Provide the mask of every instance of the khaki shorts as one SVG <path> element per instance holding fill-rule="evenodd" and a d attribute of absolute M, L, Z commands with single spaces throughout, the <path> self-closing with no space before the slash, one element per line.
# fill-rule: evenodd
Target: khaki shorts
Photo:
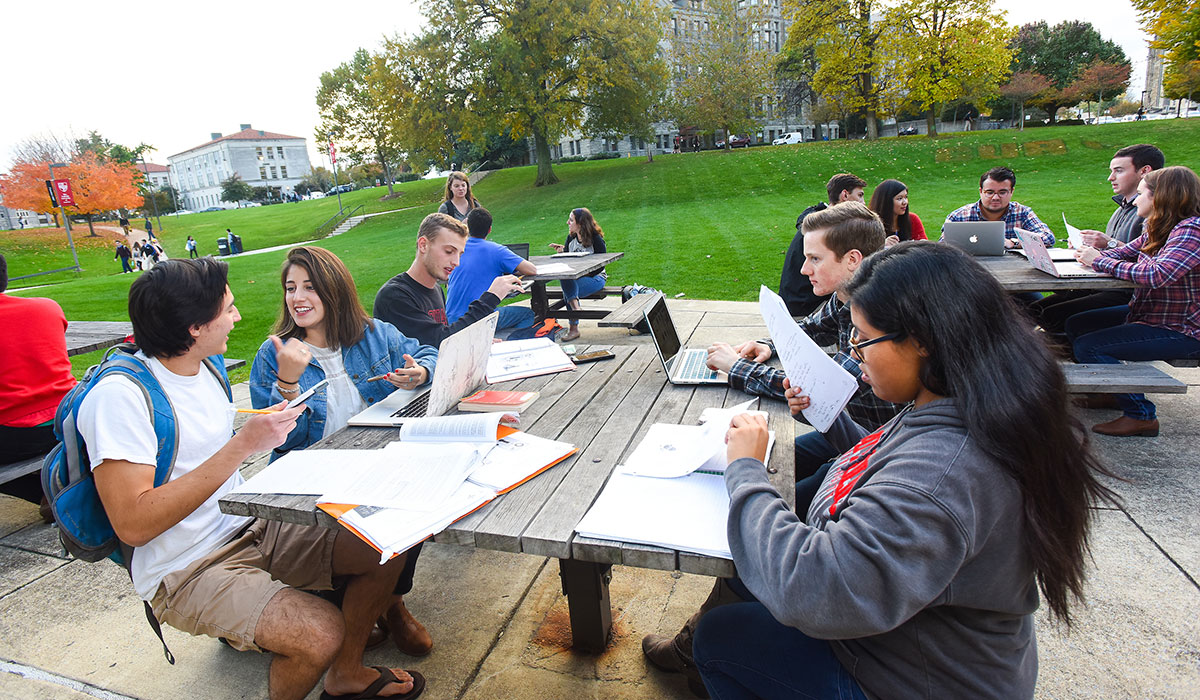
<path fill-rule="evenodd" d="M 254 642 L 254 633 L 263 610 L 274 595 L 284 588 L 327 590 L 331 589 L 332 559 L 336 530 L 257 519 L 227 544 L 185 568 L 168 574 L 162 581 L 150 604 L 159 622 L 191 634 L 225 638 L 234 649 L 262 651 Z"/>

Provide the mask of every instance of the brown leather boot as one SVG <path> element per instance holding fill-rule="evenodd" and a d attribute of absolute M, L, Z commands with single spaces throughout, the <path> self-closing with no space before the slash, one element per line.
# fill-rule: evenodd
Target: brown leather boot
<path fill-rule="evenodd" d="M 1122 416 L 1117 419 L 1092 426 L 1093 432 L 1104 435 L 1124 437 L 1132 436 L 1155 437 L 1159 435 L 1159 423 L 1157 419 L 1143 420 L 1133 418 L 1126 416 Z"/>
<path fill-rule="evenodd" d="M 428 655 L 431 651 L 433 643 L 430 635 L 424 626 L 412 616 L 404 604 L 402 598 L 398 597 L 388 610 L 386 615 L 392 638 L 399 650 L 410 656 L 421 657 Z"/>
<path fill-rule="evenodd" d="M 642 645 L 643 652 L 649 662 L 655 667 L 667 672 L 684 674 L 687 679 L 689 688 L 697 697 L 708 698 L 709 695 L 692 660 L 692 646 L 694 632 L 702 616 L 711 610 L 722 605 L 743 601 L 743 599 L 731 590 L 724 579 L 718 578 L 706 601 L 685 623 L 682 629 L 674 637 L 652 634 L 643 638 Z"/>

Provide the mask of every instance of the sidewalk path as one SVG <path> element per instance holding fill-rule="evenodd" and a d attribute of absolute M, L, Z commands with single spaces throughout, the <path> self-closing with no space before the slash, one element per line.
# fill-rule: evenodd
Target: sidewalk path
<path fill-rule="evenodd" d="M 366 219 L 383 215 L 392 214 L 417 208 L 426 205 L 416 205 L 398 209 L 361 215 L 349 218 L 341 225 L 324 238 L 341 235 Z M 314 239 L 312 240 L 285 244 L 265 248 L 253 249 L 242 253 L 223 256 L 213 256 L 219 259 L 227 259 L 290 249 L 294 247 L 313 244 L 325 239 Z"/>

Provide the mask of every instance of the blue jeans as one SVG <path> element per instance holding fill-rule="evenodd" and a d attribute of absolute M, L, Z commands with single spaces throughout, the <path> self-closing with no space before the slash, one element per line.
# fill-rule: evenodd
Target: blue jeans
<path fill-rule="evenodd" d="M 1171 359 L 1186 359 L 1200 357 L 1200 341 L 1175 331 L 1141 324 L 1124 322 L 1129 310 L 1127 304 L 1079 313 L 1069 318 L 1065 325 L 1065 331 L 1072 345 L 1076 359 L 1081 363 L 1116 364 L 1121 360 L 1145 361 Z M 1115 398 L 1125 416 L 1141 420 L 1150 420 L 1156 418 L 1155 405 L 1142 394 L 1117 394 Z"/>
<path fill-rule="evenodd" d="M 840 453 L 829 443 L 822 433 L 815 430 L 796 437 L 794 441 L 795 451 L 795 478 L 799 481 L 813 474 L 823 465 L 827 462 L 838 457 Z"/>
<path fill-rule="evenodd" d="M 498 319 L 497 330 L 512 328 L 526 328 L 532 326 L 535 320 L 535 315 L 531 308 L 522 306 L 512 305 L 500 307 L 498 310 L 499 314 Z"/>
<path fill-rule="evenodd" d="M 796 629 L 780 624 L 760 602 L 745 602 L 721 606 L 710 611 L 701 618 L 694 637 L 693 658 L 708 691 L 715 700 L 731 700 L 745 698 L 791 698 L 817 700 L 838 699 L 867 700 L 864 692 L 834 654 L 830 642 L 811 638 Z"/>
<path fill-rule="evenodd" d="M 603 272 L 595 275 L 583 277 L 576 280 L 569 280 L 565 279 L 560 282 L 563 293 L 563 297 L 565 301 L 583 298 L 595 293 L 605 286 L 606 280 L 606 276 Z"/>

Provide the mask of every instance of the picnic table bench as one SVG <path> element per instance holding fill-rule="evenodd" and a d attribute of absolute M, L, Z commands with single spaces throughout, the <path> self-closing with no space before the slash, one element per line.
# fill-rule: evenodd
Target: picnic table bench
<path fill-rule="evenodd" d="M 74 356 L 110 347 L 121 342 L 133 333 L 132 323 L 125 321 L 68 321 L 66 336 L 68 356 Z"/>
<path fill-rule="evenodd" d="M 633 328 L 644 321 L 644 311 L 655 302 L 658 298 L 663 296 L 661 292 L 654 292 L 635 295 L 623 303 L 616 309 L 599 321 L 597 325 L 601 327 L 616 327 Z"/>
<path fill-rule="evenodd" d="M 611 361 L 580 365 L 576 370 L 500 384 L 496 388 L 538 391 L 541 397 L 521 413 L 522 429 L 534 435 L 572 443 L 580 452 L 462 519 L 434 537 L 435 542 L 557 558 L 568 603 L 574 647 L 590 651 L 604 650 L 612 623 L 607 589 L 613 564 L 728 577 L 734 574 L 732 560 L 637 544 L 575 537 L 574 527 L 591 506 L 617 464 L 631 452 L 654 422 L 696 424 L 703 408 L 743 403 L 749 397 L 726 386 L 683 387 L 669 384 L 652 347 L 640 346 L 591 346 L 588 350 L 609 349 L 617 356 Z M 315 508 L 315 496 L 229 494 L 219 502 L 223 512 L 326 527 L 336 527 L 334 520 Z M 794 423 L 784 402 L 764 401 L 760 407 L 768 412 L 770 425 L 776 436 L 770 470 L 772 483 L 789 501 L 794 498 Z M 308 449 L 372 449 L 396 439 L 396 429 L 351 427 L 318 442 Z"/>
<path fill-rule="evenodd" d="M 1181 394 L 1187 392 L 1188 385 L 1162 371 L 1151 362 L 1135 362 L 1119 364 L 1078 364 L 1063 362 L 1062 367 L 1070 393 L 1160 393 Z"/>
<path fill-rule="evenodd" d="M 525 278 L 533 282 L 530 290 L 531 296 L 531 308 L 538 319 L 553 317 L 574 320 L 586 319 L 591 320 L 604 318 L 610 312 L 606 310 L 584 309 L 576 310 L 568 308 L 560 289 L 554 292 L 555 304 L 550 303 L 551 293 L 545 284 L 550 281 L 576 280 L 595 273 L 625 255 L 622 251 L 573 257 L 531 256 L 528 260 L 539 267 L 555 264 L 565 264 L 568 269 L 563 271 L 532 275 Z M 620 287 L 604 287 L 597 294 L 607 295 L 620 292 Z"/>

